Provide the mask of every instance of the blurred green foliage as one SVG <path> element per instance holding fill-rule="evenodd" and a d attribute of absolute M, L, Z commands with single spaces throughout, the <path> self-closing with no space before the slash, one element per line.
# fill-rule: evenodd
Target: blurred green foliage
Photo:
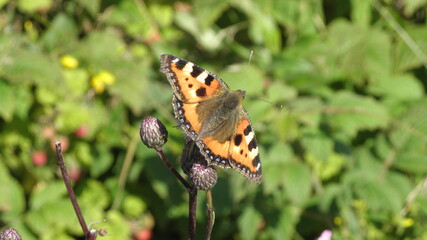
<path fill-rule="evenodd" d="M 426 190 L 427 158 L 427 54 L 426 0 L 345 0 L 234 1 L 230 0 L 156 1 L 130 0 L 0 0 L 0 226 L 16 227 L 24 239 L 74 239 L 82 234 L 59 174 L 52 142 L 60 139 L 65 150 L 65 159 L 87 223 L 108 219 L 93 226 L 106 228 L 110 234 L 103 239 L 130 239 L 142 231 L 152 233 L 154 239 L 185 239 L 187 232 L 187 193 L 166 170 L 154 152 L 139 143 L 138 128 L 142 118 L 153 115 L 161 119 L 169 131 L 169 140 L 165 147 L 167 154 L 177 168 L 184 141 L 172 113 L 171 103 L 172 91 L 164 75 L 159 73 L 159 54 L 170 53 L 189 60 L 221 76 L 232 89 L 245 89 L 249 95 L 285 105 L 281 110 L 256 99 L 247 98 L 245 104 L 256 130 L 261 152 L 264 180 L 261 185 L 251 184 L 234 170 L 220 170 L 220 179 L 213 192 L 216 219 L 212 239 L 314 239 L 325 229 L 331 229 L 335 239 L 427 239 L 427 194 Z M 204 196 L 201 192 L 198 207 L 198 239 L 204 235 L 206 219 Z M 134 158 L 123 193 L 119 191 L 119 175 L 124 162 Z M 247 62 L 251 49 L 255 53 L 249 66 Z"/>

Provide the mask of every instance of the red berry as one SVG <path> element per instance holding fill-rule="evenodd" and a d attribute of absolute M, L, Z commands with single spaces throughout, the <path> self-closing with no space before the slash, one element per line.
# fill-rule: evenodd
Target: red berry
<path fill-rule="evenodd" d="M 32 154 L 32 159 L 33 163 L 37 166 L 42 166 L 46 164 L 47 160 L 47 154 L 43 151 L 37 151 Z"/>
<path fill-rule="evenodd" d="M 135 235 L 135 239 L 138 240 L 150 240 L 152 236 L 152 232 L 151 229 L 145 228 L 147 229 L 142 229 L 138 231 Z"/>
<path fill-rule="evenodd" d="M 80 168 L 76 167 L 73 168 L 68 171 L 68 174 L 70 178 L 71 179 L 75 182 L 76 182 L 80 179 L 81 175 L 81 171 Z"/>
<path fill-rule="evenodd" d="M 84 138 L 87 134 L 89 130 L 88 126 L 84 125 L 81 125 L 80 127 L 75 130 L 75 134 L 77 138 Z"/>

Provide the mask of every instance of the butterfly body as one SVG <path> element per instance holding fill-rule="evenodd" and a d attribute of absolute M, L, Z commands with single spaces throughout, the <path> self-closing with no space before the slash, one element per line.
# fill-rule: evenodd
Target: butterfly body
<path fill-rule="evenodd" d="M 245 97 L 245 92 L 240 90 L 235 91 L 231 91 L 228 87 L 225 82 L 215 75 L 192 63 L 171 55 L 165 54 L 161 56 L 161 71 L 165 73 L 170 83 L 174 93 L 172 102 L 175 115 L 184 131 L 197 145 L 209 164 L 215 165 L 224 168 L 232 168 L 238 171 L 245 176 L 251 181 L 262 182 L 262 173 L 260 160 L 255 135 L 251 125 L 249 117 L 242 104 Z"/>

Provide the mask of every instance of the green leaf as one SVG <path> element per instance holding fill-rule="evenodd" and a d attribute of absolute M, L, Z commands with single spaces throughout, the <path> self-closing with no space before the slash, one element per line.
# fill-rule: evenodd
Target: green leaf
<path fill-rule="evenodd" d="M 75 149 L 76 156 L 80 163 L 85 166 L 88 167 L 90 167 L 93 163 L 94 158 L 93 157 L 91 151 L 91 145 L 88 143 L 84 142 L 80 142 L 76 144 Z"/>
<path fill-rule="evenodd" d="M 15 101 L 15 112 L 16 116 L 22 119 L 27 119 L 28 114 L 31 108 L 33 103 L 33 99 L 32 92 L 29 88 L 25 87 L 17 87 L 14 92 L 16 100 L 17 99 L 19 99 L 19 101 Z M 0 109 L 2 108 L 0 102 Z"/>
<path fill-rule="evenodd" d="M 249 30 L 250 37 L 252 38 L 254 42 L 260 44 L 264 44 L 270 51 L 274 53 L 278 53 L 280 49 L 282 44 L 281 39 L 279 28 L 274 20 L 271 15 L 266 14 L 262 13 L 256 7 L 253 12 L 250 16 L 252 18 Z"/>
<path fill-rule="evenodd" d="M 4 159 L 2 159 L 2 155 L 0 153 L 0 185 L 5 186 L 0 188 L 0 196 L 2 196 L 0 199 L 0 207 L 2 210 L 2 218 L 6 221 L 11 221 L 17 218 L 21 214 L 22 214 L 25 208 L 25 201 L 24 190 L 20 184 L 15 179 L 10 176 L 7 168 L 4 164 Z"/>
<path fill-rule="evenodd" d="M 61 69 L 59 65 L 59 61 L 54 61 L 49 57 L 38 51 L 32 50 L 28 50 L 21 46 L 16 45 L 3 52 L 3 57 L 9 58 L 9 61 L 4 62 L 0 62 L 0 74 L 3 74 L 7 80 L 14 84 L 24 84 L 22 85 L 35 84 L 41 86 L 55 86 L 56 88 L 60 88 L 62 84 L 62 80 Z"/>
<path fill-rule="evenodd" d="M 321 133 L 310 133 L 303 135 L 301 139 L 301 142 L 306 152 L 310 153 L 314 158 L 318 161 L 324 162 L 327 161 L 333 149 L 333 142 L 323 134 Z"/>
<path fill-rule="evenodd" d="M 205 30 L 200 29 L 200 27 L 196 17 L 187 12 L 178 11 L 175 16 L 175 21 L 178 26 L 186 31 L 192 35 L 197 41 L 200 44 L 207 50 L 211 51 L 216 50 L 223 44 L 224 39 L 226 36 L 226 32 L 219 32 L 214 30 L 210 28 Z"/>
<path fill-rule="evenodd" d="M 267 89 L 267 99 L 272 102 L 284 103 L 287 100 L 295 99 L 297 96 L 297 91 L 294 87 L 287 86 L 280 82 L 276 81 L 270 84 Z"/>
<path fill-rule="evenodd" d="M 4 81 L 0 79 L 0 116 L 7 122 L 11 121 L 13 117 L 13 114 L 15 110 L 15 96 L 13 92 L 13 87 L 8 84 Z"/>
<path fill-rule="evenodd" d="M 48 202 L 42 205 L 39 209 L 30 211 L 26 217 L 26 222 L 32 230 L 40 235 L 48 234 L 52 231 L 49 229 L 62 229 L 67 228 L 76 230 L 77 229 L 81 229 L 69 198 L 65 198 L 61 199 L 57 199 L 56 201 Z"/>
<path fill-rule="evenodd" d="M 244 208 L 242 213 L 238 219 L 238 224 L 242 238 L 243 239 L 256 239 L 257 230 L 259 227 L 261 223 L 262 219 L 260 214 L 254 207 L 250 206 L 249 206 L 245 208 Z"/>
<path fill-rule="evenodd" d="M 304 206 L 310 195 L 311 187 L 311 176 L 310 171 L 307 166 L 297 163 L 290 163 L 285 166 L 283 170 L 283 181 L 287 195 L 295 206 Z"/>
<path fill-rule="evenodd" d="M 278 210 L 278 214 L 279 218 L 275 227 L 274 235 L 275 239 L 280 239 L 284 240 L 291 239 L 295 231 L 296 231 L 294 227 L 296 223 L 299 218 L 298 213 L 292 206 L 281 206 Z"/>
<path fill-rule="evenodd" d="M 422 66 L 422 61 L 426 61 L 425 58 L 425 54 L 427 51 L 427 41 L 424 40 L 427 39 L 427 29 L 423 26 L 414 25 L 410 25 L 404 29 L 408 35 L 413 39 L 414 43 L 410 46 L 408 46 L 408 43 L 399 38 L 395 39 L 398 41 L 395 48 L 396 56 L 396 69 L 402 71 L 402 72 L 411 69 L 417 68 L 418 66 Z"/>
<path fill-rule="evenodd" d="M 91 119 L 91 115 L 90 108 L 86 105 L 82 103 L 78 103 L 73 101 L 67 101 L 59 104 L 60 113 L 55 120 L 55 124 L 56 128 L 68 133 L 72 132 L 80 126 L 86 124 Z"/>
<path fill-rule="evenodd" d="M 362 26 L 367 26 L 371 23 L 372 7 L 374 0 L 361 1 L 353 0 L 351 2 L 352 9 L 351 16 L 351 17 L 354 22 L 361 25 Z"/>
<path fill-rule="evenodd" d="M 78 35 L 78 31 L 77 27 L 72 18 L 67 15 L 63 13 L 59 13 L 59 14 L 55 16 L 48 29 L 43 34 L 39 42 L 44 45 L 48 50 L 53 51 L 66 51 L 69 49 L 73 48 L 76 43 L 77 35 Z"/>
<path fill-rule="evenodd" d="M 67 191 L 63 181 L 54 181 L 56 182 L 48 183 L 41 185 L 35 189 L 31 195 L 30 202 L 30 207 L 33 209 L 40 209 L 42 206 L 51 202 L 54 202 L 58 200 L 63 198 L 66 195 Z"/>
<path fill-rule="evenodd" d="M 99 0 L 93 0 L 89 1 L 83 0 L 78 0 L 79 4 L 83 5 L 85 9 L 87 9 L 89 13 L 93 15 L 94 17 L 99 12 L 101 4 L 101 1 Z"/>
<path fill-rule="evenodd" d="M 93 159 L 93 163 L 90 167 L 90 171 L 92 176 L 96 178 L 97 178 L 102 174 L 106 172 L 111 166 L 113 163 L 113 157 L 109 150 L 110 149 L 105 146 L 98 145 L 96 146 L 97 154 Z"/>
<path fill-rule="evenodd" d="M 334 200 L 338 197 L 341 191 L 340 186 L 340 185 L 332 183 L 325 186 L 325 188 L 322 194 L 320 195 L 319 206 L 322 212 L 329 212 L 331 208 L 333 205 Z"/>
<path fill-rule="evenodd" d="M 327 55 L 335 64 L 336 71 L 343 72 L 355 83 L 360 85 L 363 84 L 367 77 L 382 77 L 390 75 L 391 69 L 391 44 L 390 37 L 383 31 L 379 29 L 363 27 L 341 20 L 336 20 L 329 26 L 328 45 L 324 47 Z"/>
<path fill-rule="evenodd" d="M 112 95 L 119 98 L 131 109 L 133 113 L 137 115 L 152 108 L 158 98 L 153 96 L 156 83 L 150 82 L 148 78 L 149 72 L 148 62 L 138 63 L 134 61 L 122 60 L 113 67 L 110 68 L 116 78 L 116 83 L 115 83 L 107 89 Z"/>
<path fill-rule="evenodd" d="M 370 181 L 362 179 L 361 180 L 355 188 L 355 190 L 360 198 L 366 203 L 368 208 L 373 211 L 384 210 L 391 212 L 398 212 L 402 206 L 404 197 L 403 199 L 397 191 L 390 186 L 376 181 Z"/>
<path fill-rule="evenodd" d="M 70 94 L 74 95 L 76 97 L 81 97 L 88 91 L 89 83 L 89 79 L 88 72 L 82 69 L 64 69 L 63 72 L 64 78 Z"/>
<path fill-rule="evenodd" d="M 426 152 L 419 152 L 408 150 L 410 151 L 401 152 L 397 155 L 395 161 L 393 162 L 393 166 L 400 170 L 405 171 L 411 173 L 419 173 L 421 174 L 427 172 L 427 157 L 425 153 Z"/>
<path fill-rule="evenodd" d="M 289 108 L 291 113 L 297 117 L 298 121 L 312 128 L 316 128 L 320 125 L 321 117 L 320 111 L 324 108 L 324 105 L 320 99 L 316 97 L 298 97 L 296 100 L 291 102 L 288 106 L 284 106 Z"/>
<path fill-rule="evenodd" d="M 122 62 L 123 58 L 123 54 L 125 47 L 123 40 L 118 33 L 110 30 L 104 31 L 94 31 L 89 34 L 78 46 L 75 53 L 76 57 L 82 61 L 82 65 L 92 68 L 95 74 L 102 70 L 108 70 L 115 67 L 118 63 Z"/>
<path fill-rule="evenodd" d="M 112 7 L 111 13 L 106 20 L 107 23 L 111 25 L 118 25 L 124 27 L 127 33 L 137 38 L 145 37 L 148 38 L 150 34 L 156 31 L 156 25 L 153 20 L 150 13 L 146 7 L 141 6 L 139 2 L 131 1 L 122 1 Z"/>
<path fill-rule="evenodd" d="M 421 99 L 424 95 L 422 83 L 412 75 L 406 74 L 402 75 L 390 76 L 382 78 L 368 86 L 368 89 L 373 93 L 377 95 L 404 101 Z"/>
<path fill-rule="evenodd" d="M 167 27 L 171 25 L 173 21 L 173 14 L 174 14 L 172 6 L 168 5 L 152 4 L 150 6 L 150 11 L 158 24 L 164 27 Z"/>
<path fill-rule="evenodd" d="M 142 215 L 144 211 L 145 211 L 147 207 L 145 202 L 139 197 L 132 195 L 127 195 L 123 200 L 123 211 L 125 215 L 132 218 L 136 218 Z"/>
<path fill-rule="evenodd" d="M 103 184 L 98 181 L 91 179 L 87 181 L 86 181 L 83 189 L 82 192 L 79 197 L 79 203 L 86 208 L 91 208 L 89 207 L 100 209 L 106 208 L 110 202 L 110 196 L 107 191 L 103 185 Z"/>
<path fill-rule="evenodd" d="M 213 24 L 223 12 L 228 7 L 230 0 L 195 0 L 194 2 L 193 0 L 194 7 L 193 5 L 193 10 L 197 18 L 199 24 L 202 30 L 205 30 Z"/>
<path fill-rule="evenodd" d="M 25 12 L 32 13 L 36 11 L 44 9 L 44 10 L 48 10 L 52 4 L 52 0 L 18 0 L 18 7 L 21 11 Z"/>
<path fill-rule="evenodd" d="M 227 84 L 232 90 L 236 90 L 240 89 L 246 91 L 247 96 L 255 95 L 259 95 L 263 87 L 263 79 L 262 70 L 255 67 L 249 66 L 243 64 L 241 65 L 234 65 L 226 69 L 226 71 L 222 71 L 218 73 L 221 77 Z"/>
<path fill-rule="evenodd" d="M 386 177 L 389 186 L 391 186 L 399 193 L 400 199 L 405 199 L 408 194 L 413 190 L 413 186 L 411 182 L 409 177 L 405 174 L 400 173 L 396 172 L 389 172 Z"/>
<path fill-rule="evenodd" d="M 283 185 L 283 170 L 286 166 L 286 163 L 291 163 L 294 157 L 291 148 L 287 145 L 280 143 L 276 143 L 278 144 L 273 145 L 271 149 L 265 155 L 261 155 L 262 167 L 264 173 L 269 173 L 263 175 L 263 181 L 264 191 L 270 194 L 277 190 L 281 186 Z M 269 159 L 269 161 L 263 161 L 263 159 Z M 259 151 L 262 153 L 265 151 Z"/>
<path fill-rule="evenodd" d="M 388 125 L 389 119 L 388 113 L 386 108 L 372 98 L 359 96 L 349 92 L 338 92 L 332 100 L 331 98 L 330 109 L 331 114 L 328 120 L 332 126 L 350 136 L 355 136 L 356 132 L 362 130 L 371 130 L 379 128 L 384 128 Z"/>

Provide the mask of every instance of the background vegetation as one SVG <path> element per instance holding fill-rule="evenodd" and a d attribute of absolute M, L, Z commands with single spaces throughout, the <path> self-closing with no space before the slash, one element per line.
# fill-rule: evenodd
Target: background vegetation
<path fill-rule="evenodd" d="M 185 239 L 187 228 L 187 196 L 185 190 L 164 167 L 153 151 L 140 143 L 138 132 L 140 120 L 152 114 L 162 120 L 169 132 L 169 140 L 164 149 L 177 168 L 184 139 L 173 116 L 171 104 L 172 91 L 164 75 L 159 72 L 159 54 L 170 53 L 192 61 L 222 77 L 232 89 L 245 89 L 249 95 L 285 105 L 282 110 L 258 100 L 247 98 L 245 104 L 253 123 L 260 147 L 264 179 L 262 185 L 252 184 L 234 170 L 219 170 L 219 181 L 212 192 L 217 215 L 212 239 L 314 239 L 325 229 L 331 229 L 335 239 L 427 239 L 427 96 L 427 53 L 426 0 L 294 0 L 280 1 L 232 0 L 154 1 L 132 0 L 0 0 L 0 225 L 17 228 L 24 239 L 74 239 L 82 234 L 58 171 L 52 141 L 60 140 L 66 150 L 64 154 L 84 215 L 89 223 L 107 219 L 93 228 L 105 227 L 110 233 L 105 239 L 145 239 L 151 235 L 153 239 Z M 199 195 L 198 228 L 199 239 L 204 235 L 206 217 L 203 193 Z M 124 189 L 120 192 L 119 175 L 124 163 L 133 159 Z M 251 49 L 255 52 L 249 67 L 247 63 Z"/>

